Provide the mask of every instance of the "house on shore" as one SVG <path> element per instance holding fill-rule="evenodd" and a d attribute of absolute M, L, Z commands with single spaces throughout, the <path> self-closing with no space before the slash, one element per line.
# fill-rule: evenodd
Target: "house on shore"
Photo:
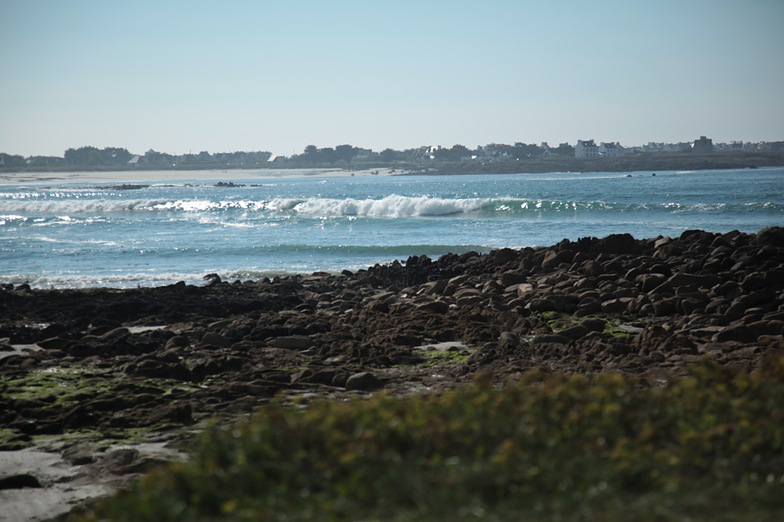
<path fill-rule="evenodd" d="M 595 158 L 599 157 L 599 153 L 598 148 L 593 139 L 589 140 L 578 140 L 577 144 L 575 148 L 575 158 Z"/>
<path fill-rule="evenodd" d="M 694 141 L 692 148 L 695 152 L 712 152 L 714 149 L 712 139 L 708 138 L 705 136 L 701 136 L 700 139 Z"/>
<path fill-rule="evenodd" d="M 547 157 L 557 156 L 558 154 L 555 150 L 551 148 L 547 142 L 542 142 L 540 146 L 542 150 L 542 157 L 548 158 Z"/>
<path fill-rule="evenodd" d="M 624 155 L 625 151 L 622 146 L 618 143 L 613 142 L 605 143 L 607 142 L 602 142 L 598 149 L 598 154 L 603 157 L 620 157 Z"/>

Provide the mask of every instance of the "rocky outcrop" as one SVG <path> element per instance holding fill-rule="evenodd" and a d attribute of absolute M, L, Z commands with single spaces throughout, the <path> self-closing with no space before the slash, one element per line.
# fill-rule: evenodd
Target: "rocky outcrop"
<path fill-rule="evenodd" d="M 752 371 L 763 363 L 766 353 L 784 349 L 784 229 L 770 228 L 755 234 L 688 231 L 675 238 L 634 239 L 628 234 L 564 241 L 550 247 L 445 255 L 435 261 L 423 256 L 357 271 L 234 282 L 211 278 L 209 286 L 195 287 L 180 283 L 160 288 L 125 290 L 44 291 L 14 288 L 0 289 L 0 371 L 6 384 L 0 400 L 0 425 L 18 435 L 5 445 L 24 444 L 32 435 L 88 428 L 112 429 L 186 426 L 207 417 L 249 410 L 273 396 L 344 396 L 384 389 L 391 394 L 456 386 L 481 371 L 507 376 L 535 368 L 568 372 L 623 371 L 650 381 L 678 372 L 705 356 Z M 435 344 L 458 342 L 467 348 L 459 353 L 427 349 Z M 41 387 L 34 397 L 19 391 L 32 381 Z"/>

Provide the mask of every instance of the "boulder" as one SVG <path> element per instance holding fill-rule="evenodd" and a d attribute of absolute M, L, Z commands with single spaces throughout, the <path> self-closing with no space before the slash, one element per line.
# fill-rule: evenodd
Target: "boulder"
<path fill-rule="evenodd" d="M 345 389 L 349 391 L 355 390 L 356 391 L 373 391 L 383 387 L 383 383 L 373 374 L 369 372 L 359 372 L 348 377 L 345 383 Z"/>
<path fill-rule="evenodd" d="M 572 341 L 570 338 L 563 335 L 557 334 L 541 334 L 534 337 L 531 342 L 535 345 L 542 344 L 568 344 Z"/>
<path fill-rule="evenodd" d="M 585 336 L 593 330 L 589 328 L 584 324 L 580 324 L 559 331 L 558 334 L 559 335 L 566 337 L 572 340 L 576 340 L 581 338 Z M 603 325 L 602 328 L 603 331 Z"/>
<path fill-rule="evenodd" d="M 527 278 L 525 274 L 515 271 L 508 271 L 501 274 L 500 280 L 501 284 L 505 287 L 509 287 L 516 284 L 525 283 Z"/>
<path fill-rule="evenodd" d="M 277 348 L 302 351 L 312 348 L 315 344 L 312 338 L 305 336 L 285 336 L 283 337 L 278 337 L 274 338 L 270 341 L 270 345 Z"/>
<path fill-rule="evenodd" d="M 656 273 L 648 273 L 639 275 L 634 278 L 634 282 L 638 285 L 643 292 L 649 292 L 653 290 L 662 284 L 666 280 L 666 276 L 664 274 Z"/>
<path fill-rule="evenodd" d="M 27 488 L 41 488 L 42 486 L 39 481 L 35 476 L 28 474 L 17 474 L 15 475 L 10 475 L 0 478 L 0 490 L 20 489 Z"/>

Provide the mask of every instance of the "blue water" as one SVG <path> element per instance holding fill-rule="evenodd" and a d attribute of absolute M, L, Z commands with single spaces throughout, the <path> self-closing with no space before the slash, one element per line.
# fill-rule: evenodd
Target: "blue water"
<path fill-rule="evenodd" d="M 43 182 L 0 185 L 0 282 L 27 283 L 40 288 L 157 286 L 181 281 L 200 285 L 205 274 L 214 272 L 226 279 L 256 279 L 277 274 L 353 270 L 422 254 L 435 258 L 448 252 L 485 251 L 501 247 L 546 246 L 561 240 L 628 232 L 638 238 L 676 236 L 688 229 L 755 232 L 767 226 L 784 226 L 784 168 L 684 172 L 580 173 L 501 175 L 322 177 L 311 175 L 268 179 L 263 171 L 246 174 L 258 179 L 232 180 L 231 173 L 217 174 L 214 181 L 159 181 L 137 190 L 119 190 L 117 183 Z M 235 187 L 215 186 L 218 181 L 243 184 Z"/>

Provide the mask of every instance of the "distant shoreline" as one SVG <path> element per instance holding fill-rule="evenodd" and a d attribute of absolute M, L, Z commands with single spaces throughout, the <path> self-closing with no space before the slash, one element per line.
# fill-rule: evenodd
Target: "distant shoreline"
<path fill-rule="evenodd" d="M 285 169 L 201 169 L 186 170 L 182 169 L 128 170 L 105 170 L 47 171 L 34 171 L 14 173 L 0 173 L 0 184 L 37 183 L 49 182 L 56 183 L 81 182 L 114 184 L 123 183 L 140 183 L 158 181 L 211 181 L 223 179 L 250 183 L 282 178 L 303 177 L 315 177 L 319 178 L 382 175 L 391 175 L 390 169 L 380 169 L 351 171 L 339 168 Z"/>
<path fill-rule="evenodd" d="M 476 161 L 339 165 L 326 165 L 310 167 L 280 166 L 267 166 L 211 168 L 200 168 L 197 164 L 173 168 L 82 168 L 70 167 L 66 168 L 34 167 L 13 171 L 0 168 L 0 183 L 36 182 L 41 181 L 84 181 L 93 180 L 98 182 L 139 181 L 166 179 L 256 179 L 301 176 L 359 176 L 421 174 L 438 175 L 461 174 L 515 174 L 561 172 L 616 172 L 700 170 L 718 170 L 772 167 L 784 167 L 784 152 L 715 151 L 703 154 L 687 153 L 650 153 L 611 158 L 592 158 L 554 157 L 507 161 L 480 162 Z"/>
<path fill-rule="evenodd" d="M 784 153 L 772 152 L 714 151 L 714 152 L 699 154 L 691 152 L 681 153 L 651 153 L 609 158 L 575 158 L 557 157 L 531 159 L 519 161 L 497 162 L 481 164 L 465 162 L 439 166 L 433 166 L 435 174 L 483 174 L 570 172 L 616 172 L 702 170 L 720 170 L 784 166 Z"/>

